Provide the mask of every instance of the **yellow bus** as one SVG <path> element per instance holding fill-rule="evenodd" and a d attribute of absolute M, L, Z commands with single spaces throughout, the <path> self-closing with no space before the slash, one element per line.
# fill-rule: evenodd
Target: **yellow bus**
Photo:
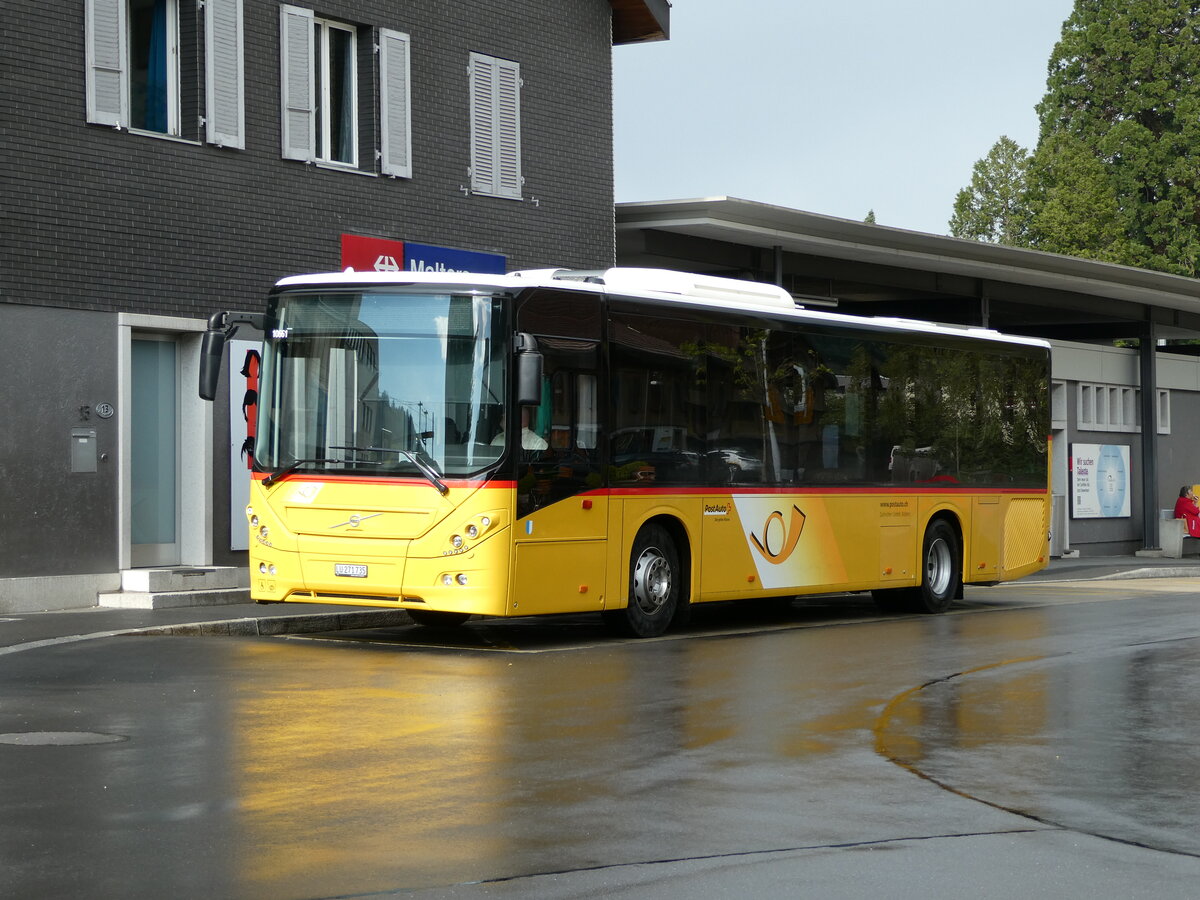
<path fill-rule="evenodd" d="M 694 603 L 870 590 L 882 609 L 941 613 L 971 584 L 998 583 L 1040 570 L 1048 559 L 1049 346 L 987 330 L 837 314 L 803 307 L 774 285 L 656 270 L 620 268 L 594 272 L 539 270 L 497 275 L 350 272 L 285 278 L 272 290 L 265 314 L 216 313 L 202 351 L 201 395 L 212 399 L 223 342 L 241 322 L 259 326 L 264 338 L 248 520 L 252 595 L 255 600 L 402 608 L 421 625 L 457 625 L 474 615 L 504 617 L 593 611 L 627 634 L 653 637 L 686 620 Z"/>

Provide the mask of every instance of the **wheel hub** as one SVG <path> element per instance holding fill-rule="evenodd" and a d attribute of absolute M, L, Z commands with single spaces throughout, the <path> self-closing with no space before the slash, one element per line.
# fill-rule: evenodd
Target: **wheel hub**
<path fill-rule="evenodd" d="M 643 611 L 651 615 L 661 608 L 671 593 L 671 569 L 665 558 L 657 548 L 647 548 L 638 559 L 634 569 L 634 600 Z"/>

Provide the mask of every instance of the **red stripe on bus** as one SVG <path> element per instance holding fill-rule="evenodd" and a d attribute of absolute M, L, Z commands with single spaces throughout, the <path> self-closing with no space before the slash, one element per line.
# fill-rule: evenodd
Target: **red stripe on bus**
<path fill-rule="evenodd" d="M 356 484 L 416 486 L 432 487 L 431 483 L 425 479 L 408 477 L 396 478 L 373 476 L 320 475 L 313 473 L 300 474 L 296 473 L 287 476 L 283 481 L 288 482 Z M 442 478 L 443 483 L 452 488 L 465 488 L 476 489 L 484 487 L 498 489 L 515 489 L 516 481 L 509 481 L 478 479 L 452 479 Z M 270 472 L 254 472 L 251 477 L 256 481 L 260 481 L 269 476 Z"/>
<path fill-rule="evenodd" d="M 599 489 L 587 492 L 588 495 L 627 496 L 700 495 L 708 496 L 719 495 L 882 495 L 985 495 L 989 496 L 1024 495 L 1044 496 L 1049 489 L 1031 488 L 979 488 L 961 487 L 957 488 L 935 487 L 827 487 L 823 486 L 801 487 L 736 487 L 723 486 L 706 488 L 701 487 L 657 488 L 619 488 Z"/>

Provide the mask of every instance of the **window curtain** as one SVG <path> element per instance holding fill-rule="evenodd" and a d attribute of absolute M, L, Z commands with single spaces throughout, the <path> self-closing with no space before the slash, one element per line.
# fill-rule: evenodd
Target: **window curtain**
<path fill-rule="evenodd" d="M 167 114 L 167 0 L 155 0 L 152 14 L 145 103 L 145 129 L 152 131 L 166 133 L 168 129 Z"/>
<path fill-rule="evenodd" d="M 331 95 L 336 92 L 337 96 L 330 98 L 334 117 L 332 124 L 334 148 L 333 158 L 342 162 L 353 162 L 354 144 L 353 136 L 354 62 L 352 50 L 355 43 L 347 32 L 335 31 L 336 38 L 332 52 L 333 64 L 337 71 L 331 78 Z"/>

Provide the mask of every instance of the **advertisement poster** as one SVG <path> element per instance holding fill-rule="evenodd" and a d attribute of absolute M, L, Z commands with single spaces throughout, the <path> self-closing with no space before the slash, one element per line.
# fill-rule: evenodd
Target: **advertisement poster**
<path fill-rule="evenodd" d="M 1130 449 L 1128 445 L 1076 444 L 1071 445 L 1072 519 L 1131 517 L 1130 462 Z"/>

